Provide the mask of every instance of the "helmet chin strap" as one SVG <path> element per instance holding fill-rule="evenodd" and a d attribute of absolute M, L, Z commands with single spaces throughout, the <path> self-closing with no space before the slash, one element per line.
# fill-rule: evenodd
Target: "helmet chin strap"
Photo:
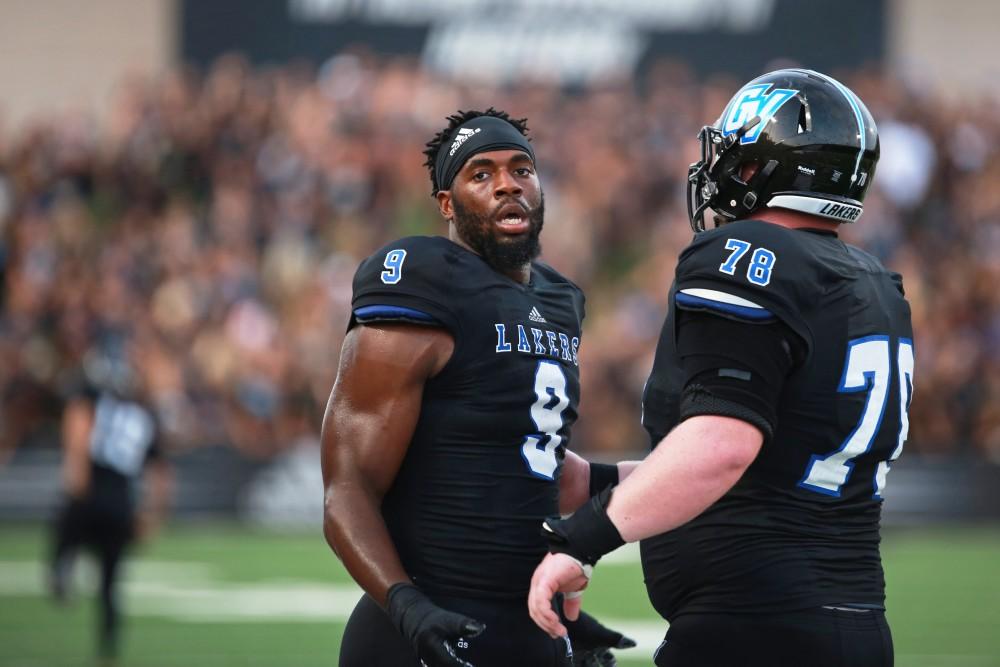
<path fill-rule="evenodd" d="M 746 210 L 746 214 L 748 214 L 765 204 L 761 199 L 757 193 L 764 188 L 778 166 L 778 160 L 771 159 L 760 169 L 755 172 L 747 182 L 747 191 L 740 202 Z"/>

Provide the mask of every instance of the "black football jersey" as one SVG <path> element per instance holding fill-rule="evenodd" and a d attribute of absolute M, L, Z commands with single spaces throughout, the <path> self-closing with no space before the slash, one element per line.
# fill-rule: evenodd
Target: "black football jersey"
<path fill-rule="evenodd" d="M 148 462 L 163 456 L 158 419 L 150 407 L 136 396 L 126 396 L 88 383 L 75 388 L 74 398 L 89 401 L 93 406 L 93 423 L 89 437 L 89 455 L 91 466 L 90 494 L 111 504 L 119 505 L 123 510 L 130 510 L 134 501 L 132 488 Z"/>
<path fill-rule="evenodd" d="M 558 478 L 579 401 L 578 351 L 585 304 L 580 289 L 543 263 L 532 263 L 530 283 L 525 286 L 494 271 L 481 257 L 442 237 L 409 237 L 385 246 L 362 263 L 354 279 L 353 322 L 392 321 L 420 322 L 446 328 L 454 338 L 454 354 L 440 373 L 425 384 L 419 420 L 402 466 L 383 502 L 382 513 L 404 566 L 417 585 L 432 593 L 505 597 L 526 595 L 532 573 L 546 549 L 539 532 L 543 517 L 558 513 Z"/>
<path fill-rule="evenodd" d="M 909 307 L 904 298 L 900 276 L 887 271 L 875 258 L 841 241 L 833 233 L 789 229 L 758 221 L 740 221 L 698 235 L 680 257 L 667 316 L 643 399 L 643 421 L 655 447 L 677 422 L 682 378 L 674 344 L 679 309 L 704 311 L 754 324 L 778 317 L 804 340 L 807 356 L 787 377 L 778 403 L 776 429 L 744 476 L 726 495 L 690 523 L 642 543 L 642 557 L 648 591 L 655 608 L 668 620 L 687 612 L 751 612 L 799 609 L 837 603 L 879 607 L 884 603 L 884 584 L 879 551 L 880 499 L 890 463 L 901 453 L 908 429 L 907 412 L 912 390 L 914 352 Z"/>

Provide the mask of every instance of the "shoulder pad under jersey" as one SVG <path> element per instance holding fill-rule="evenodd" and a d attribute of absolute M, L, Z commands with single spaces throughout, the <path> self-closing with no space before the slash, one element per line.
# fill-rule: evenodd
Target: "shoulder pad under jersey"
<path fill-rule="evenodd" d="M 458 320 L 454 308 L 452 268 L 455 262 L 448 259 L 457 247 L 444 237 L 414 236 L 397 240 L 382 247 L 361 263 L 353 279 L 352 322 L 364 323 L 388 321 L 400 321 L 446 327 L 455 330 Z"/>

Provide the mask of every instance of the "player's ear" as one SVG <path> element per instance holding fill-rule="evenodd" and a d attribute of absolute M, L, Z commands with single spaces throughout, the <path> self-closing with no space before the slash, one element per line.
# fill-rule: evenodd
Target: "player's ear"
<path fill-rule="evenodd" d="M 451 192 L 447 190 L 440 190 L 435 195 L 441 215 L 449 222 L 454 218 L 454 212 L 452 201 Z"/>

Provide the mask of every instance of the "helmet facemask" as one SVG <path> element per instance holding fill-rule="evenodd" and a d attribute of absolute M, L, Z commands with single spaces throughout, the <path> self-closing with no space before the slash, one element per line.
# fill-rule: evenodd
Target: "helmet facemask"
<path fill-rule="evenodd" d="M 704 126 L 699 133 L 702 155 L 701 160 L 690 165 L 688 177 L 688 215 L 693 230 L 697 233 L 705 231 L 704 213 L 710 206 L 723 220 L 730 221 L 748 215 L 765 203 L 759 193 L 770 178 L 778 164 L 776 160 L 769 160 L 745 181 L 741 177 L 742 167 L 755 161 L 741 150 L 732 151 L 742 137 L 760 122 L 760 116 L 754 116 L 734 133 L 725 136 L 721 129 L 715 126 Z M 730 201 L 724 201 L 721 195 L 724 190 Z"/>

